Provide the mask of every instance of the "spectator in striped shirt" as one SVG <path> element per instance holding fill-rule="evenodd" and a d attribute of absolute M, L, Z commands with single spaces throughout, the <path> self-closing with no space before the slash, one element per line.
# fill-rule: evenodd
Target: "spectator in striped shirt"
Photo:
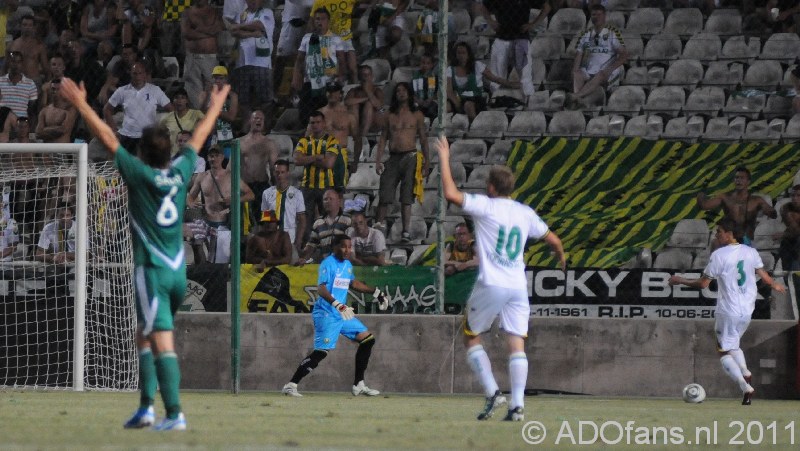
<path fill-rule="evenodd" d="M 333 240 L 336 235 L 343 235 L 347 236 L 347 232 L 352 224 L 351 218 L 344 215 L 341 206 L 342 201 L 339 193 L 333 189 L 329 189 L 325 191 L 323 198 L 323 204 L 326 214 L 325 216 L 316 220 L 312 226 L 310 238 L 300 255 L 296 265 L 301 266 L 304 264 L 313 262 L 318 263 L 331 254 L 333 250 Z"/>
<path fill-rule="evenodd" d="M 21 51 L 10 51 L 6 57 L 8 72 L 5 76 L 0 76 L 0 91 L 3 94 L 0 100 L 0 107 L 4 106 L 10 108 L 18 118 L 23 117 L 36 118 L 38 91 L 34 81 L 22 74 L 23 55 Z"/>

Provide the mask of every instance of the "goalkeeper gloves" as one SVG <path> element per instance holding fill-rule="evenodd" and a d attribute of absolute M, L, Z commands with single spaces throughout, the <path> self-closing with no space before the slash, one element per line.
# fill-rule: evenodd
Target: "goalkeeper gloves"
<path fill-rule="evenodd" d="M 378 288 L 376 288 L 374 294 L 373 292 L 374 301 L 378 302 L 378 306 L 379 310 L 384 311 L 388 308 L 389 304 L 389 297 Z"/>
<path fill-rule="evenodd" d="M 350 307 L 337 301 L 333 301 L 332 305 L 340 314 L 343 320 L 348 320 L 353 319 L 355 315 L 353 308 Z"/>

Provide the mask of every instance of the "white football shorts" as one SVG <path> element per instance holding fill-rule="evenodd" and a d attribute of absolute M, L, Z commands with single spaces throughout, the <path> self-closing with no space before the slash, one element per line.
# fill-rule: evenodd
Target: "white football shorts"
<path fill-rule="evenodd" d="M 744 316 L 733 316 L 716 313 L 715 328 L 718 350 L 724 352 L 740 348 L 740 339 L 747 329 L 750 323 L 751 319 L 750 315 Z"/>
<path fill-rule="evenodd" d="M 526 288 L 516 289 L 486 285 L 477 281 L 467 302 L 466 321 L 466 327 L 465 334 L 470 335 L 478 335 L 489 330 L 495 320 L 499 317 L 501 328 L 508 333 L 523 337 L 527 337 L 530 314 L 530 305 Z"/>

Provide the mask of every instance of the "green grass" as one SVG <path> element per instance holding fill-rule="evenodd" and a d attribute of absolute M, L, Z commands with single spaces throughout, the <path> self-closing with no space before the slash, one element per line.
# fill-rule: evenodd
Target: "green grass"
<path fill-rule="evenodd" d="M 375 398 L 353 397 L 347 393 L 308 393 L 301 399 L 288 398 L 276 393 L 246 393 L 238 395 L 216 392 L 184 392 L 181 397 L 190 428 L 185 432 L 157 433 L 146 430 L 124 430 L 121 426 L 137 405 L 139 395 L 132 393 L 97 393 L 0 391 L 0 449 L 31 448 L 89 449 L 106 448 L 137 449 L 171 449 L 188 448 L 211 449 L 267 449 L 282 448 L 305 449 L 470 449 L 492 450 L 515 449 L 710 449 L 735 449 L 729 441 L 741 428 L 742 449 L 789 449 L 792 442 L 790 422 L 796 418 L 794 443 L 800 442 L 800 424 L 796 402 L 757 400 L 749 407 L 740 406 L 736 399 L 713 399 L 698 405 L 687 404 L 678 399 L 658 399 L 638 398 L 616 399 L 581 396 L 542 396 L 526 398 L 526 421 L 540 420 L 549 432 L 540 446 L 526 444 L 522 438 L 523 423 L 500 422 L 505 409 L 487 422 L 477 422 L 474 417 L 484 401 L 478 396 L 411 395 L 393 394 Z M 717 447 L 678 444 L 667 434 L 668 446 L 638 446 L 635 441 L 657 440 L 663 444 L 664 436 L 641 429 L 631 431 L 629 446 L 626 438 L 613 445 L 591 440 L 591 427 L 584 426 L 584 438 L 592 445 L 579 447 L 579 421 L 618 422 L 623 424 L 634 420 L 633 428 L 682 427 L 686 440 L 694 441 L 694 427 L 718 425 Z M 608 425 L 606 438 L 616 439 L 620 431 Z M 575 445 L 566 434 L 565 423 L 572 429 Z M 756 442 L 759 429 L 764 431 L 759 447 Z M 559 445 L 554 444 L 560 428 L 563 433 Z M 741 421 L 744 427 L 730 426 L 731 421 Z M 747 428 L 750 421 L 751 439 L 748 443 Z"/>

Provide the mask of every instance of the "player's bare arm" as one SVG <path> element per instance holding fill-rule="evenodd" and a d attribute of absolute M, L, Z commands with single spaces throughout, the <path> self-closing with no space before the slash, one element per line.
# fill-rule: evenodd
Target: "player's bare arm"
<path fill-rule="evenodd" d="M 450 152 L 449 144 L 445 136 L 440 136 L 437 141 L 436 145 L 439 156 L 439 164 L 445 198 L 449 201 L 454 203 L 459 206 L 463 206 L 464 198 L 464 193 L 459 190 L 458 189 L 453 179 L 449 162 Z"/>
<path fill-rule="evenodd" d="M 678 275 L 674 275 L 670 277 L 668 282 L 670 286 L 679 285 L 684 285 L 688 287 L 701 289 L 705 289 L 709 286 L 712 279 L 705 277 L 701 277 L 697 279 L 688 279 Z"/>
<path fill-rule="evenodd" d="M 61 95 L 78 110 L 92 133 L 99 139 L 111 154 L 115 154 L 119 146 L 119 142 L 115 133 L 109 125 L 91 108 L 86 99 L 86 91 L 83 81 L 79 86 L 72 80 L 66 77 L 62 79 L 60 90 Z"/>
<path fill-rule="evenodd" d="M 786 293 L 787 288 L 782 284 L 774 280 L 763 268 L 759 268 L 754 272 L 760 277 L 763 282 L 767 284 L 770 288 L 781 293 Z"/>
<path fill-rule="evenodd" d="M 550 231 L 544 236 L 543 241 L 548 244 L 552 251 L 555 253 L 558 260 L 560 269 L 566 270 L 566 258 L 562 242 L 558 236 L 554 232 Z"/>
<path fill-rule="evenodd" d="M 205 116 L 198 122 L 188 143 L 197 153 L 201 149 L 211 131 L 213 130 L 218 117 L 230 90 L 230 85 L 226 84 L 221 88 L 215 85 L 211 87 L 210 96 L 210 101 L 208 109 Z"/>

